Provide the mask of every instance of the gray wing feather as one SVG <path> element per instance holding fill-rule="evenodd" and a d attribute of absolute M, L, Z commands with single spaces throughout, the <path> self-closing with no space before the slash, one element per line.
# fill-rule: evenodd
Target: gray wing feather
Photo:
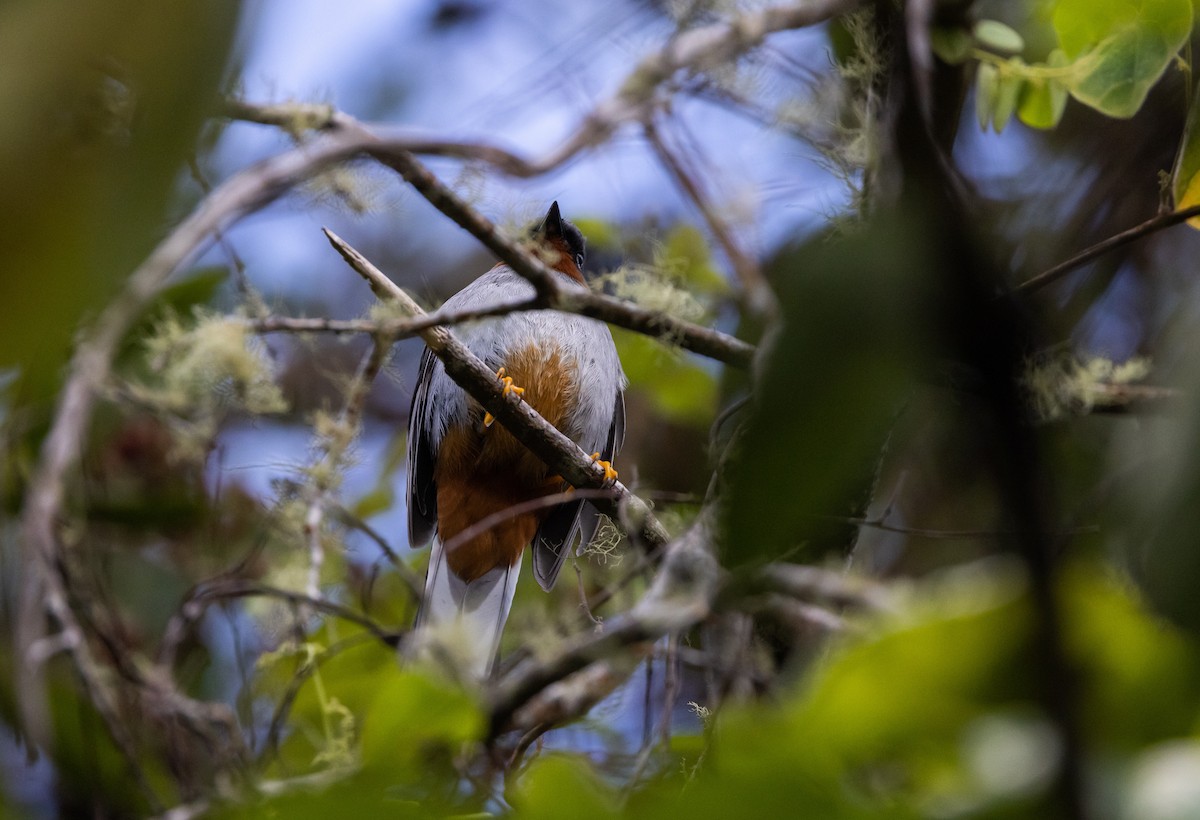
<path fill-rule="evenodd" d="M 589 502 L 582 500 L 559 505 L 552 510 L 540 526 L 533 543 L 533 574 L 539 585 L 547 591 L 552 587 L 565 562 L 566 557 L 572 550 L 580 551 L 591 542 L 599 525 L 600 512 Z M 613 415 L 604 446 L 601 450 L 601 459 L 611 461 L 619 451 L 623 443 L 625 430 L 625 411 L 623 393 L 617 392 Z"/>
<path fill-rule="evenodd" d="M 410 545 L 415 548 L 422 546 L 432 538 L 437 523 L 437 490 L 434 475 L 436 455 L 430 433 L 430 385 L 437 359 L 427 347 L 422 354 L 409 417 L 407 477 L 408 503 L 408 524 Z"/>

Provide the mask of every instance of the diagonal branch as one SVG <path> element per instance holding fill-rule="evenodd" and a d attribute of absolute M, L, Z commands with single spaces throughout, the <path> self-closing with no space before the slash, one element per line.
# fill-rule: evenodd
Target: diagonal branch
<path fill-rule="evenodd" d="M 774 314 L 777 309 L 771 289 L 756 260 L 742 250 L 730 227 L 713 206 L 703 192 L 694 172 L 687 168 L 682 158 L 669 148 L 652 122 L 646 122 L 645 133 L 647 138 L 663 166 L 674 180 L 678 188 L 688 197 L 700 212 L 717 242 L 721 246 L 745 292 L 748 305 L 758 313 Z"/>
<path fill-rule="evenodd" d="M 1027 294 L 1053 283 L 1072 271 L 1119 247 L 1129 244 L 1153 233 L 1200 216 L 1200 203 L 1181 210 L 1161 212 L 1139 224 L 1107 238 L 1042 272 L 1022 282 L 1013 288 L 1014 293 Z"/>
<path fill-rule="evenodd" d="M 527 403 L 514 394 L 504 395 L 502 381 L 446 327 L 433 327 L 422 330 L 419 334 L 429 348 L 443 363 L 447 374 L 510 431 L 514 437 L 550 466 L 553 471 L 576 488 L 609 489 L 603 469 L 573 441 L 544 419 Z M 415 301 L 361 254 L 328 229 L 323 230 L 331 244 L 351 267 L 366 279 L 378 298 L 396 302 L 410 315 L 421 316 L 423 311 Z M 616 520 L 620 520 L 619 507 L 640 524 L 640 534 L 651 546 L 667 542 L 667 533 L 654 517 L 646 503 L 632 494 L 619 481 L 610 485 L 614 498 L 594 498 L 593 503 Z"/>

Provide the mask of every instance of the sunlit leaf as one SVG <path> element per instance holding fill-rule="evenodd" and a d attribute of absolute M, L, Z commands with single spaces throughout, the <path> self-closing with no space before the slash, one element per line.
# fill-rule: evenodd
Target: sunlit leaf
<path fill-rule="evenodd" d="M 984 19 L 978 21 L 973 27 L 972 32 L 976 41 L 981 45 L 991 50 L 1013 54 L 1020 53 L 1024 47 L 1024 41 L 1019 33 L 1007 25 L 996 20 Z"/>
<path fill-rule="evenodd" d="M 379 671 L 365 684 L 376 694 L 364 714 L 362 740 L 363 765 L 370 768 L 382 768 L 396 773 L 397 778 L 419 776 L 422 770 L 435 770 L 439 766 L 448 766 L 462 744 L 481 738 L 485 727 L 483 715 L 475 698 L 460 687 L 416 670 L 401 671 L 393 659 L 393 669 Z"/>
<path fill-rule="evenodd" d="M 1018 115 L 1022 122 L 1031 127 L 1041 129 L 1047 129 L 1055 127 L 1061 119 L 1065 110 L 1068 94 L 1067 89 L 1060 80 L 1051 78 L 1032 77 L 1022 86 L 1018 110 Z M 1064 52 L 1056 48 L 1048 57 L 1046 65 L 1053 68 L 1065 66 L 1067 62 Z"/>
<path fill-rule="evenodd" d="M 1172 176 L 1172 192 L 1176 208 L 1181 210 L 1200 204 L 1200 85 L 1197 90 L 1188 113 L 1187 121 Z M 1200 228 L 1200 217 L 1194 217 L 1187 223 L 1195 228 Z"/>
<path fill-rule="evenodd" d="M 1149 90 L 1171 63 L 1191 32 L 1192 8 L 1190 0 L 1142 0 L 1136 3 L 1125 0 L 1060 0 L 1055 7 L 1053 23 L 1065 55 L 1074 61 L 1072 71 L 1065 82 L 1076 99 L 1110 116 L 1130 117 L 1140 108 Z"/>

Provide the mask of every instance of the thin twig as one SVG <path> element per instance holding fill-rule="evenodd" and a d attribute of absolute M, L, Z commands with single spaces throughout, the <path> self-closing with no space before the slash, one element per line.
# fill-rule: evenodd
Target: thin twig
<path fill-rule="evenodd" d="M 774 296 L 757 262 L 743 251 L 734 237 L 733 232 L 702 191 L 695 175 L 665 143 L 653 122 L 646 122 L 645 131 L 647 139 L 664 167 L 675 181 L 677 186 L 692 202 L 700 212 L 717 242 L 725 253 L 746 296 L 746 303 L 755 313 L 768 315 L 776 309 Z"/>
<path fill-rule="evenodd" d="M 614 489 L 571 489 L 566 491 L 539 497 L 506 507 L 481 519 L 443 543 L 443 551 L 449 555 L 479 535 L 515 517 L 555 506 L 578 499 L 615 501 L 620 497 L 620 493 Z"/>
<path fill-rule="evenodd" d="M 320 576 L 324 561 L 324 547 L 322 542 L 324 514 L 335 475 L 359 432 L 362 413 L 375 378 L 385 363 L 391 348 L 391 338 L 375 336 L 371 348 L 351 383 L 345 402 L 334 427 L 324 437 L 321 457 L 309 473 L 314 477 L 308 492 L 309 501 L 303 524 L 309 548 L 309 565 L 306 589 L 308 596 L 315 599 L 320 597 Z"/>
<path fill-rule="evenodd" d="M 213 602 L 251 597 L 275 598 L 323 613 L 357 625 L 377 639 L 390 647 L 395 647 L 407 630 L 389 629 L 363 614 L 323 597 L 281 588 L 266 584 L 242 579 L 224 579 L 195 590 L 189 600 L 203 607 Z"/>
<path fill-rule="evenodd" d="M 1162 212 L 1139 224 L 1107 238 L 1042 272 L 1022 282 L 1012 289 L 1014 293 L 1027 294 L 1053 283 L 1068 273 L 1088 263 L 1114 249 L 1131 243 L 1151 234 L 1186 221 L 1200 215 L 1200 203 L 1181 210 Z"/>
<path fill-rule="evenodd" d="M 506 301 L 481 308 L 454 310 L 439 309 L 414 317 L 376 321 L 362 319 L 338 320 L 315 317 L 294 317 L 272 316 L 254 319 L 239 320 L 255 333 L 364 333 L 387 336 L 394 341 L 418 335 L 421 331 L 436 326 L 453 326 L 477 319 L 542 308 L 541 300 L 531 299 Z"/>

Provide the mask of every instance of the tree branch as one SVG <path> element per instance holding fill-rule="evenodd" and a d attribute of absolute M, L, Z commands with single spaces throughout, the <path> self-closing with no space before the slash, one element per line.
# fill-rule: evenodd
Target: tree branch
<path fill-rule="evenodd" d="M 496 683 L 489 698 L 491 716 L 489 740 L 510 728 L 517 711 L 548 687 L 621 648 L 657 639 L 667 634 L 688 629 L 708 617 L 722 582 L 721 571 L 712 551 L 715 511 L 709 506 L 697 517 L 688 530 L 667 545 L 664 560 L 647 593 L 630 612 L 607 619 L 602 633 L 588 632 L 568 640 L 560 650 L 549 658 L 528 657 Z M 586 710 L 591 698 L 575 696 L 570 700 Z M 545 714 L 536 708 L 528 713 L 532 721 L 540 720 Z M 558 711 L 557 720 L 575 716 Z M 607 680 L 609 676 L 601 673 L 596 680 Z M 533 725 L 518 725 L 514 728 L 530 729 Z"/>
<path fill-rule="evenodd" d="M 749 368 L 755 351 L 753 346 L 718 331 L 681 320 L 662 312 L 647 310 L 625 301 L 589 291 L 585 288 L 561 282 L 551 269 L 523 246 L 500 233 L 497 227 L 442 183 L 409 152 L 392 150 L 379 146 L 370 151 L 371 156 L 396 171 L 435 207 L 474 236 L 517 273 L 534 284 L 543 307 L 567 311 L 597 319 L 667 341 L 699 354 L 742 368 Z"/>
<path fill-rule="evenodd" d="M 1119 247 L 1129 244 L 1151 234 L 1186 221 L 1200 215 L 1200 203 L 1185 209 L 1160 213 L 1137 225 L 1105 239 L 1046 270 L 1022 282 L 1013 289 L 1013 293 L 1029 294 L 1058 280 L 1068 273 Z"/>
<path fill-rule="evenodd" d="M 692 202 L 700 212 L 708 225 L 711 233 L 723 250 L 744 290 L 747 304 L 755 313 L 770 315 L 777 311 L 776 300 L 765 277 L 756 261 L 743 251 L 735 239 L 731 230 L 702 192 L 698 182 L 683 162 L 666 144 L 652 122 L 647 122 L 644 133 L 663 166 L 674 180 L 677 186 Z"/>
<path fill-rule="evenodd" d="M 69 603 L 70 579 L 58 534 L 68 479 L 79 460 L 99 389 L 108 378 L 117 348 L 125 334 L 173 272 L 197 254 L 202 244 L 235 220 L 266 205 L 302 179 L 362 152 L 362 135 L 339 133 L 255 164 L 214 189 L 184 221 L 164 239 L 128 279 L 122 292 L 106 307 L 75 348 L 53 417 L 25 496 L 21 523 L 23 583 L 17 629 L 17 656 L 22 659 L 45 632 L 44 612 L 49 612 L 62 631 L 78 633 L 69 643 L 76 667 L 90 691 L 103 691 L 103 679 Z M 50 728 L 40 667 L 18 661 L 18 693 L 22 722 L 38 743 L 50 745 Z M 111 731 L 119 731 L 115 718 L 100 696 L 96 703 Z"/>
<path fill-rule="evenodd" d="M 540 157 L 530 160 L 508 149 L 487 142 L 454 140 L 410 129 L 381 126 L 369 127 L 390 150 L 484 162 L 507 175 L 525 178 L 539 176 L 557 168 L 584 151 L 604 142 L 626 123 L 646 120 L 656 107 L 658 86 L 680 72 L 700 72 L 733 60 L 762 43 L 772 33 L 811 26 L 858 8 L 861 0 L 799 0 L 787 4 L 733 15 L 726 21 L 681 32 L 659 50 L 645 56 L 620 84 L 617 91 L 587 114 L 564 141 Z M 283 128 L 292 133 L 335 128 L 347 124 L 348 119 L 330 106 L 315 104 L 256 105 L 234 100 L 225 105 L 229 117 Z"/>
<path fill-rule="evenodd" d="M 529 310 L 543 309 L 540 300 L 536 298 L 503 302 L 488 307 L 458 310 L 439 309 L 417 316 L 379 321 L 361 319 L 337 320 L 318 317 L 295 317 L 273 316 L 241 320 L 248 328 L 257 333 L 309 333 L 316 332 L 340 334 L 349 333 L 363 333 L 385 336 L 394 341 L 417 335 L 423 330 L 436 326 L 451 326 L 482 318 Z"/>

